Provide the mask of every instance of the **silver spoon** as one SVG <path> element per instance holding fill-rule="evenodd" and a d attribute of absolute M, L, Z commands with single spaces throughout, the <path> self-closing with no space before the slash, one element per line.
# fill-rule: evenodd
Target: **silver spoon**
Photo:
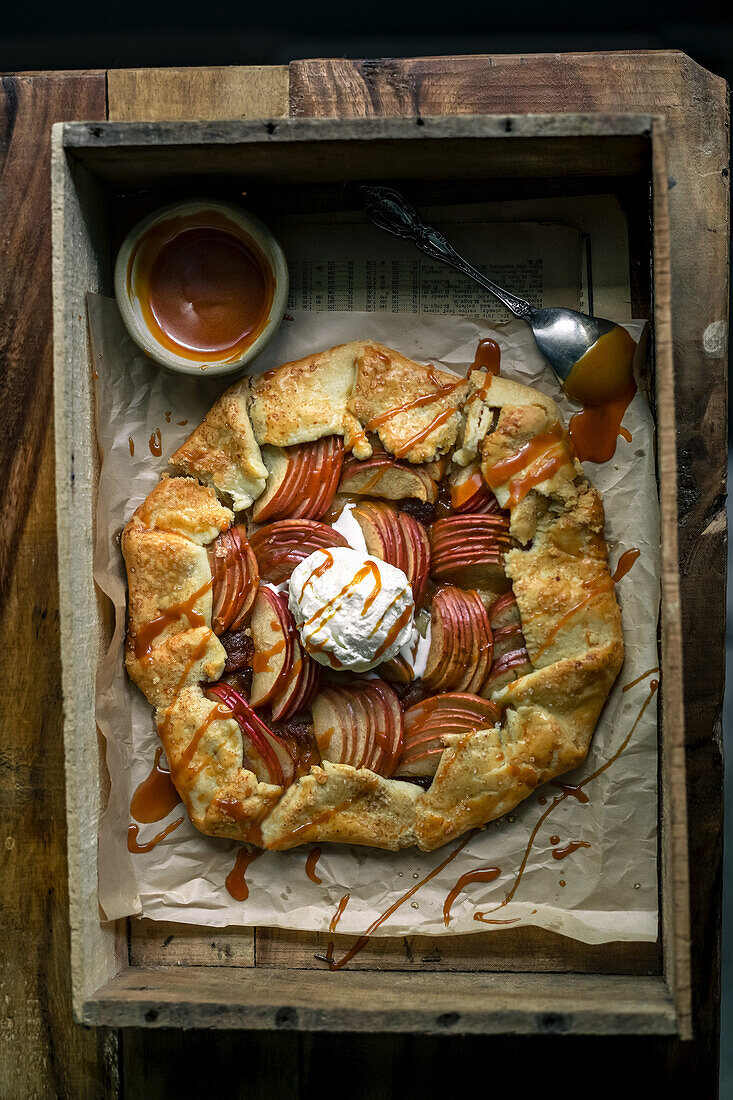
<path fill-rule="evenodd" d="M 613 322 L 584 314 L 565 308 L 536 308 L 526 301 L 506 291 L 482 274 L 457 253 L 441 232 L 422 222 L 417 212 L 400 193 L 393 189 L 375 185 L 361 185 L 367 215 L 377 226 L 398 237 L 413 241 L 418 248 L 429 256 L 457 269 L 487 289 L 507 307 L 513 315 L 527 322 L 531 328 L 538 347 L 560 382 L 564 383 L 576 363 L 600 337 L 617 327 Z"/>

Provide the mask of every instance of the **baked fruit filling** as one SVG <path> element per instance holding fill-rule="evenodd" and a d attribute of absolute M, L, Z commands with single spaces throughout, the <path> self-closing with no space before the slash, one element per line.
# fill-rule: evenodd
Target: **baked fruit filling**
<path fill-rule="evenodd" d="M 503 378 L 476 371 L 466 380 L 414 362 L 383 346 L 362 342 L 327 351 L 231 386 L 171 460 L 178 473 L 163 479 L 128 523 L 122 540 L 130 590 L 127 670 L 154 705 L 173 780 L 200 830 L 277 849 L 322 839 L 396 848 L 414 844 L 428 850 L 511 809 L 541 783 L 580 763 L 623 655 L 619 613 L 608 568 L 600 497 L 586 482 L 552 399 Z"/>

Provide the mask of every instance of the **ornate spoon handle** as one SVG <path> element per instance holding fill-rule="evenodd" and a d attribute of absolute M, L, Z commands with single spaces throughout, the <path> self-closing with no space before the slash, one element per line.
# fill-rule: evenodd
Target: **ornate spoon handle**
<path fill-rule="evenodd" d="M 361 189 L 368 217 L 379 227 L 400 238 L 411 240 L 419 249 L 432 258 L 450 265 L 477 282 L 499 299 L 517 318 L 527 319 L 532 312 L 532 306 L 527 301 L 509 293 L 487 278 L 458 254 L 444 236 L 433 227 L 425 225 L 414 208 L 396 190 L 376 185 L 363 185 Z"/>

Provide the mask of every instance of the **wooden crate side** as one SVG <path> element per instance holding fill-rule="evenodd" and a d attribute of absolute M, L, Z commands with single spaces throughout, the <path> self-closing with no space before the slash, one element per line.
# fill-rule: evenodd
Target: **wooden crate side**
<path fill-rule="evenodd" d="M 661 783 L 661 913 L 664 971 L 676 1007 L 681 1038 L 692 1038 L 687 810 L 681 607 L 679 581 L 675 389 L 671 309 L 670 236 L 667 185 L 666 127 L 663 118 L 654 120 L 652 138 L 654 342 L 657 440 L 661 520 L 661 704 L 662 726 L 660 771 Z"/>
<path fill-rule="evenodd" d="M 472 972 L 557 972 L 623 974 L 659 974 L 661 970 L 658 944 L 651 942 L 622 942 L 599 944 L 586 944 L 540 928 L 516 927 L 484 933 L 450 936 L 433 936 L 373 937 L 366 946 L 349 964 L 349 969 L 403 971 Z M 329 942 L 334 942 L 334 956 L 337 960 L 353 945 L 355 936 L 261 928 L 256 930 L 256 966 L 263 968 L 285 968 L 318 969 L 322 964 L 315 957 L 325 955 Z"/>
<path fill-rule="evenodd" d="M 130 918 L 129 923 L 129 958 L 132 966 L 209 966 L 252 967 L 255 962 L 255 938 L 254 929 L 242 928 L 215 928 L 171 922 L 155 921 L 143 918 Z"/>
<path fill-rule="evenodd" d="M 95 685 L 101 645 L 99 612 L 92 570 L 93 518 L 96 496 L 96 450 L 86 316 L 85 293 L 98 287 L 98 270 L 79 191 L 84 190 L 83 171 L 74 180 L 63 147 L 63 124 L 56 124 L 52 136 L 52 194 L 54 369 L 59 608 L 64 714 L 64 735 L 70 902 L 72 1003 L 76 1018 L 80 1020 L 85 997 L 116 973 L 126 956 L 125 922 L 104 926 L 100 922 L 97 894 L 97 833 L 102 800 L 101 765 L 95 720 Z"/>
<path fill-rule="evenodd" d="M 413 1032 L 421 1034 L 669 1034 L 675 1032 L 675 1010 L 662 978 L 656 977 L 539 974 L 505 975 L 477 974 L 391 973 L 387 981 L 380 972 L 249 971 L 246 976 L 230 968 L 189 967 L 156 969 L 129 967 L 104 986 L 84 1005 L 84 1021 L 90 1025 L 272 1029 L 354 1032 Z"/>

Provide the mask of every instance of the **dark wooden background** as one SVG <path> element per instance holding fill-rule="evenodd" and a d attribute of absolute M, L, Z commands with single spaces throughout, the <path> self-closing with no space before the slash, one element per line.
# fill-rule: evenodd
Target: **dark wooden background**
<path fill-rule="evenodd" d="M 284 66 L 18 74 L 3 77 L 0 112 L 0 655 L 2 667 L 2 740 L 0 744 L 0 898 L 0 1097 L 130 1097 L 224 1093 L 228 1099 L 320 1096 L 338 1089 L 354 1097 L 419 1096 L 428 1100 L 502 1088 L 517 1093 L 708 1097 L 717 1096 L 722 815 L 721 715 L 724 661 L 725 585 L 726 346 L 714 324 L 728 320 L 728 108 L 725 84 L 680 53 L 666 51 L 361 61 L 301 61 Z M 679 406 L 680 556 L 684 637 L 695 1041 L 686 1044 L 670 1039 L 407 1037 L 245 1032 L 87 1031 L 71 1022 L 63 763 L 56 568 L 51 355 L 49 139 L 51 122 L 62 120 L 392 114 L 637 111 L 665 114 L 669 133 L 675 364 Z"/>

